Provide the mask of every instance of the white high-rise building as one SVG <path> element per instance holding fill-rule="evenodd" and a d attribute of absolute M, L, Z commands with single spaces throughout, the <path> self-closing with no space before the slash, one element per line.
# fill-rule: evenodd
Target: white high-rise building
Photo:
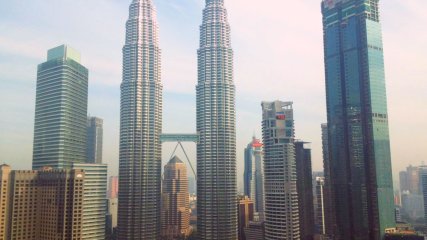
<path fill-rule="evenodd" d="M 286 102 L 277 101 L 273 102 L 263 102 L 262 105 L 263 116 L 262 121 L 262 126 L 264 149 L 264 163 L 265 207 L 265 240 L 281 240 L 285 239 L 292 240 L 300 240 L 299 219 L 297 185 L 295 150 L 294 139 L 294 126 L 292 102 Z"/>
<path fill-rule="evenodd" d="M 224 6 L 224 0 L 206 0 L 206 6 L 203 12 L 203 22 L 200 28 L 200 47 L 198 51 L 198 71 L 197 98 L 197 130 L 200 136 L 200 140 L 197 146 L 197 170 L 198 220 L 197 229 L 200 240 L 233 240 L 237 239 L 237 194 L 236 161 L 235 98 L 235 88 L 233 80 L 233 53 L 230 40 L 230 28 L 227 18 L 227 11 Z"/>
<path fill-rule="evenodd" d="M 162 95 L 161 72 L 161 51 L 159 47 L 158 30 L 155 7 L 152 0 L 133 0 L 129 9 L 129 18 L 126 24 L 126 42 L 123 48 L 123 80 L 121 86 L 121 111 L 119 173 L 118 238 L 122 240 L 157 240 L 160 236 L 161 152 L 160 136 L 162 129 Z"/>

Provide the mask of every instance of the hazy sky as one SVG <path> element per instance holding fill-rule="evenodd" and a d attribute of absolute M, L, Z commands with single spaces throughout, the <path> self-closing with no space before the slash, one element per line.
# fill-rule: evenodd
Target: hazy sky
<path fill-rule="evenodd" d="M 46 50 L 67 43 L 81 52 L 83 65 L 89 68 L 89 114 L 104 118 L 104 162 L 108 163 L 110 175 L 118 173 L 119 108 L 122 58 L 121 50 L 124 43 L 125 27 L 130 0 L 38 0 L 16 1 L 0 0 L 0 162 L 10 164 L 17 169 L 27 169 L 31 168 L 37 64 L 46 61 Z M 320 124 L 326 121 L 323 58 L 323 48 L 320 0 L 262 0 L 225 0 L 232 29 L 232 42 L 235 53 L 235 82 L 237 89 L 237 141 L 238 181 L 242 182 L 243 166 L 243 150 L 254 133 L 260 137 L 261 129 L 261 101 L 277 99 L 294 102 L 296 137 L 312 143 L 314 171 L 322 169 Z M 427 30 L 426 0 L 382 0 L 380 8 L 383 30 L 393 166 L 395 174 L 409 164 L 417 165 L 427 160 L 427 59 Z M 158 13 L 161 47 L 163 52 L 162 67 L 164 91 L 164 132 L 195 132 L 195 87 L 197 79 L 196 51 L 198 47 L 199 28 L 204 0 L 154 0 Z M 163 159 L 167 161 L 172 151 L 173 144 L 165 144 Z M 190 157 L 195 162 L 194 144 L 186 144 Z"/>

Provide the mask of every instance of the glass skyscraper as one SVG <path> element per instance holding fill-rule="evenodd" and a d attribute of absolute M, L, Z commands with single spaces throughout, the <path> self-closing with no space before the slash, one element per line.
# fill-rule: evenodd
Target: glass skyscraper
<path fill-rule="evenodd" d="M 294 123 L 292 102 L 273 101 L 275 102 L 262 102 L 262 129 L 264 148 L 264 169 L 265 203 L 265 240 L 300 240 L 300 230 L 297 187 L 296 158 L 294 132 Z"/>
<path fill-rule="evenodd" d="M 332 186 L 334 206 L 336 211 L 336 239 L 349 240 L 353 239 L 362 240 L 366 239 L 373 240 L 382 239 L 385 229 L 395 227 L 392 177 L 387 106 L 385 84 L 382 36 L 378 5 L 380 0 L 323 0 L 322 4 L 327 101 L 330 165 L 330 178 Z"/>
<path fill-rule="evenodd" d="M 198 216 L 197 229 L 200 240 L 235 240 L 237 236 L 237 194 L 236 161 L 235 98 L 235 88 L 233 78 L 233 52 L 230 39 L 230 28 L 227 18 L 227 14 L 223 0 L 206 0 L 206 6 L 203 12 L 203 22 L 200 28 L 200 47 L 198 51 L 198 83 L 196 88 L 197 92 L 197 131 L 201 137 L 197 147 L 197 204 Z"/>
<path fill-rule="evenodd" d="M 160 137 L 162 130 L 162 95 L 161 72 L 161 52 L 159 45 L 158 27 L 155 8 L 152 0 L 133 0 L 129 8 L 129 16 L 126 26 L 126 40 L 123 50 L 123 80 L 121 86 L 120 144 L 119 163 L 118 240 L 156 240 L 160 238 L 161 175 L 161 146 Z"/>
<path fill-rule="evenodd" d="M 66 45 L 62 45 L 48 51 L 47 61 L 38 66 L 37 81 L 35 115 L 34 137 L 33 150 L 33 169 L 39 169 L 45 166 L 49 166 L 53 168 L 71 168 L 72 163 L 82 163 L 86 161 L 86 130 L 88 87 L 88 69 L 81 65 L 80 60 L 80 55 L 77 51 Z"/>
<path fill-rule="evenodd" d="M 262 222 L 264 218 L 264 181 L 263 158 L 263 145 L 260 140 L 253 136 L 253 140 L 249 143 L 245 149 L 244 154 L 244 194 L 249 197 L 253 201 L 254 205 L 254 209 L 260 218 Z"/>
<path fill-rule="evenodd" d="M 87 145 L 86 152 L 87 158 L 86 162 L 89 163 L 95 163 L 99 164 L 102 163 L 102 155 L 103 133 L 103 121 L 101 118 L 95 117 L 88 117 L 87 122 Z"/>
<path fill-rule="evenodd" d="M 297 183 L 298 200 L 299 212 L 300 220 L 299 218 L 301 240 L 313 240 L 315 227 L 314 222 L 314 216 L 313 193 L 313 180 L 312 169 L 311 150 L 309 147 L 309 143 L 301 141 L 295 141 L 295 159 L 296 163 Z"/>

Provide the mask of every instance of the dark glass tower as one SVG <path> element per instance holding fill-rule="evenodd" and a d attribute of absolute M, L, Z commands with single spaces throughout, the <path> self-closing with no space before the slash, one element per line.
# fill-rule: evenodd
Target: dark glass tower
<path fill-rule="evenodd" d="M 38 169 L 45 166 L 49 166 L 53 168 L 71 168 L 73 163 L 83 163 L 86 159 L 86 130 L 88 87 L 88 69 L 80 64 L 80 55 L 77 51 L 66 45 L 62 45 L 48 51 L 47 61 L 38 66 L 37 81 L 35 115 L 34 137 L 33 152 L 33 169 Z"/>
<path fill-rule="evenodd" d="M 118 240 L 157 240 L 160 236 L 161 152 L 161 146 L 160 137 L 162 129 L 162 92 L 160 59 L 161 51 L 159 47 L 158 28 L 155 9 L 152 0 L 133 0 L 129 9 L 129 16 L 126 26 L 126 41 L 123 50 L 123 80 L 121 86 L 121 116 L 120 135 L 119 180 L 118 225 Z"/>
<path fill-rule="evenodd" d="M 307 145 L 308 143 L 300 141 L 296 141 L 295 145 L 297 184 L 298 199 L 299 219 L 301 240 L 313 240 L 315 227 L 314 222 L 314 216 L 313 193 L 312 172 L 311 149 Z"/>
<path fill-rule="evenodd" d="M 196 88 L 197 92 L 197 131 L 201 137 L 197 147 L 197 194 L 198 218 L 197 229 L 200 240 L 235 240 L 237 236 L 237 190 L 236 167 L 236 142 L 235 119 L 235 88 L 233 80 L 233 52 L 230 41 L 230 27 L 228 23 L 226 11 L 223 0 L 206 0 L 206 6 L 203 12 L 203 22 L 200 28 L 200 47 L 198 51 L 198 83 Z"/>
<path fill-rule="evenodd" d="M 382 37 L 378 6 L 379 0 L 323 0 L 322 6 L 324 33 L 324 44 L 329 138 L 330 172 L 334 204 L 336 212 L 337 235 L 335 239 L 350 240 L 354 239 L 361 240 L 377 240 L 382 239 L 386 228 L 395 227 L 389 132 L 384 70 Z"/>
<path fill-rule="evenodd" d="M 94 163 L 101 164 L 102 162 L 102 155 L 103 133 L 103 121 L 101 118 L 93 117 L 88 117 L 87 122 L 87 144 L 86 153 L 87 157 L 86 162 L 89 163 Z"/>

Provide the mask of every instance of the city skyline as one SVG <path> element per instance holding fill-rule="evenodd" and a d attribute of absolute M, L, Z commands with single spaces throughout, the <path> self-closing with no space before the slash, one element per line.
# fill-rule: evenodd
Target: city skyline
<path fill-rule="evenodd" d="M 89 113 L 105 119 L 109 129 L 105 132 L 105 162 L 110 163 L 111 174 L 117 174 L 118 164 L 118 94 L 117 87 L 120 82 L 120 71 L 121 63 L 120 49 L 124 42 L 121 35 L 123 31 L 128 2 L 109 1 L 99 6 L 106 11 L 95 16 L 114 13 L 111 28 L 118 31 L 117 36 L 106 35 L 112 29 L 104 29 L 99 36 L 111 38 L 96 48 L 90 41 L 99 41 L 99 37 L 89 34 L 93 40 L 83 43 L 88 38 L 80 37 L 97 24 L 90 24 L 86 27 L 77 21 L 77 17 L 84 19 L 86 10 L 82 9 L 74 18 L 65 23 L 82 39 L 72 36 L 61 30 L 58 23 L 52 23 L 52 30 L 22 27 L 27 20 L 34 17 L 35 23 L 47 20 L 28 13 L 26 18 L 20 15 L 31 9 L 46 7 L 43 3 L 38 3 L 38 7 L 29 3 L 23 4 L 5 3 L 9 12 L 1 15 L 0 29 L 7 33 L 0 38 L 0 69 L 3 74 L 0 81 L 1 105 L 2 120 L 1 135 L 6 137 L 0 139 L 0 151 L 5 154 L 2 160 L 16 168 L 25 169 L 31 165 L 32 121 L 23 122 L 33 118 L 34 107 L 36 64 L 42 61 L 46 50 L 65 42 L 78 49 L 83 55 L 82 61 L 93 74 L 89 77 L 90 91 L 90 101 Z M 312 55 L 305 50 L 297 53 L 291 48 L 283 47 L 275 54 L 270 55 L 271 62 L 278 62 L 270 66 L 261 63 L 263 74 L 270 72 L 267 80 L 258 73 L 251 77 L 251 58 L 260 54 L 247 51 L 256 41 L 253 35 L 262 32 L 258 27 L 250 33 L 248 26 L 237 20 L 255 10 L 251 5 L 241 10 L 236 9 L 243 1 L 226 1 L 230 14 L 235 47 L 239 60 L 236 66 L 236 82 L 240 92 L 237 96 L 238 136 L 237 152 L 238 170 L 237 180 L 243 175 L 243 149 L 255 130 L 260 135 L 259 101 L 269 99 L 268 94 L 279 100 L 287 95 L 286 99 L 293 100 L 298 107 L 295 115 L 304 121 L 296 120 L 297 130 L 296 137 L 312 142 L 314 170 L 319 170 L 322 166 L 319 122 L 325 122 L 326 116 L 324 100 L 324 82 L 322 49 L 319 1 L 303 1 L 291 4 L 294 8 L 303 7 L 316 14 L 317 18 L 311 18 L 303 23 L 304 34 L 298 33 L 294 36 L 286 36 L 286 32 L 297 27 L 285 22 L 288 18 L 280 15 L 272 7 L 268 7 L 249 20 L 249 24 L 270 13 L 268 20 L 277 24 L 275 30 L 284 34 L 279 40 L 290 43 L 304 36 L 314 36 L 312 40 L 302 42 L 314 50 L 315 58 L 307 64 L 318 69 L 312 74 L 305 74 L 299 79 L 295 78 L 295 73 L 291 68 L 297 64 L 303 64 L 302 56 Z M 399 47 L 402 41 L 399 35 L 409 35 L 402 31 L 416 32 L 417 26 L 409 26 L 409 31 L 395 27 L 404 24 L 409 24 L 414 18 L 419 24 L 427 19 L 416 12 L 427 4 L 421 1 L 415 1 L 399 5 L 399 1 L 382 3 L 381 10 L 383 23 L 386 61 L 386 72 L 388 88 L 393 161 L 395 178 L 397 172 L 410 163 L 416 165 L 422 161 L 427 152 L 416 144 L 404 148 L 400 145 L 415 136 L 418 142 L 425 142 L 426 134 L 421 124 L 425 115 L 425 111 L 415 112 L 410 122 L 400 116 L 408 105 L 421 108 L 425 96 L 418 95 L 427 87 L 421 80 L 424 72 L 425 59 L 417 58 L 424 50 L 419 44 L 427 39 L 424 32 L 419 30 L 418 39 L 411 39 L 412 51 L 400 52 Z M 179 5 L 166 1 L 154 1 L 159 7 L 158 12 L 162 29 L 161 34 L 171 37 L 181 29 L 171 29 L 176 26 L 168 22 L 177 14 L 179 23 L 185 22 L 181 30 L 191 32 L 191 37 L 178 37 L 177 42 L 185 46 L 180 50 L 175 49 L 169 39 L 161 46 L 165 50 L 166 62 L 163 68 L 165 72 L 165 111 L 177 108 L 181 113 L 175 110 L 168 113 L 165 123 L 165 132 L 172 132 L 181 129 L 191 132 L 195 130 L 194 114 L 194 85 L 196 77 L 195 67 L 197 43 L 197 27 L 200 21 L 203 1 L 193 1 Z M 295 92 L 286 92 L 270 89 L 265 92 L 254 93 L 260 80 L 284 86 L 287 82 L 297 86 Z M 74 3 L 63 1 L 73 9 L 81 9 L 84 5 L 78 1 Z M 413 58 L 418 59 L 410 66 L 400 67 L 404 61 Z M 284 69 L 276 65 L 285 63 L 287 76 L 277 72 Z M 281 62 L 281 58 L 297 59 L 294 63 Z M 176 60 L 182 60 L 181 69 L 173 66 Z M 46 10 L 59 9 L 55 2 Z M 414 81 L 408 87 L 406 74 Z M 304 92 L 306 85 L 313 86 L 308 93 Z M 24 45 L 27 39 L 34 39 L 28 46 Z M 277 1 L 271 1 L 271 5 L 284 4 Z M 45 15 L 66 14 L 59 11 Z M 403 93 L 399 90 L 404 86 L 409 89 Z M 13 145 L 20 145 L 23 150 L 19 151 Z M 103 51 L 113 48 L 111 55 Z M 89 9 L 97 4 L 87 3 Z M 166 120 L 176 116 L 177 121 Z M 245 43 L 245 36 L 252 40 Z M 273 37 L 278 33 L 268 32 Z M 167 146 L 164 153 L 170 153 Z M 190 44 L 182 44 L 189 39 Z M 190 122 L 180 127 L 184 121 Z M 300 80 L 306 84 L 297 84 Z M 20 97 L 25 100 L 15 101 Z M 195 154 L 192 149 L 192 160 Z M 393 20 L 392 16 L 400 20 Z"/>

